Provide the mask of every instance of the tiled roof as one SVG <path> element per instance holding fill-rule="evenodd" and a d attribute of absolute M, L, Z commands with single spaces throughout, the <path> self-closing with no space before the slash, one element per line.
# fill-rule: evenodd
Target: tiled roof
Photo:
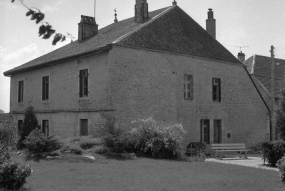
<path fill-rule="evenodd" d="M 266 89 L 267 91 L 271 93 L 271 58 L 266 56 L 254 55 L 246 60 L 244 64 L 245 64 L 250 74 L 253 74 L 263 85 Z M 279 59 L 275 58 L 274 60 L 275 66 L 274 74 L 275 86 L 275 92 L 277 96 L 280 95 L 280 91 L 281 85 L 285 75 L 285 60 L 283 59 Z"/>
<path fill-rule="evenodd" d="M 97 35 L 82 42 L 76 41 L 49 53 L 8 71 L 4 72 L 5 77 L 13 74 L 40 67 L 90 52 L 93 52 L 107 46 L 109 44 L 114 44 L 139 47 L 144 48 L 179 53 L 211 59 L 234 63 L 235 64 L 240 65 L 239 61 L 226 49 L 189 16 L 177 6 L 171 6 L 151 12 L 149 14 L 150 20 L 144 23 L 136 23 L 133 17 L 110 25 L 99 30 Z"/>
<path fill-rule="evenodd" d="M 237 65 L 241 65 L 235 56 L 234 56 L 216 40 L 210 35 L 195 21 L 187 14 L 181 9 L 177 5 L 173 9 L 169 10 L 166 14 L 162 14 L 159 19 L 154 20 L 145 27 L 130 35 L 126 38 L 120 41 L 118 44 L 133 46 L 149 49 L 161 50 L 165 51 L 190 55 L 199 57 L 228 62 L 236 63 Z"/>

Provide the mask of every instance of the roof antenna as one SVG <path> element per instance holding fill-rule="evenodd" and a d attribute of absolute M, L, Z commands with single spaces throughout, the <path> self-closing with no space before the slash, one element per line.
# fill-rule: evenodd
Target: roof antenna
<path fill-rule="evenodd" d="M 114 16 L 115 14 L 115 18 L 114 22 L 117 23 L 118 22 L 117 15 L 117 11 L 115 7 L 114 12 L 115 12 Z"/>
<path fill-rule="evenodd" d="M 173 6 L 176 6 L 177 4 L 176 0 L 174 0 L 172 3 Z"/>
<path fill-rule="evenodd" d="M 241 49 L 243 48 L 250 47 L 248 46 L 234 46 L 240 48 L 240 52 L 242 53 Z"/>

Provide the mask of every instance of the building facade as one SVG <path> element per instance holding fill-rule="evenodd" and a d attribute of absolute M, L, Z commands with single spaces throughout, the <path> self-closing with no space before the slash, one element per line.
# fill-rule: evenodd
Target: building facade
<path fill-rule="evenodd" d="M 136 13 L 135 17 L 114 23 L 99 30 L 94 18 L 82 16 L 79 26 L 79 37 L 77 41 L 4 73 L 4 75 L 11 77 L 11 112 L 19 123 L 23 120 L 25 108 L 29 105 L 33 106 L 45 134 L 50 135 L 54 134 L 64 137 L 88 135 L 94 133 L 96 129 L 102 125 L 105 116 L 112 116 L 116 121 L 115 125 L 122 128 L 130 128 L 130 121 L 152 117 L 157 120 L 181 123 L 186 131 L 184 146 L 191 142 L 201 141 L 207 144 L 214 143 L 228 143 L 240 142 L 249 144 L 254 140 L 269 140 L 269 109 L 243 64 L 224 48 L 215 38 L 215 21 L 212 10 L 209 8 L 207 23 L 210 29 L 206 31 L 173 2 L 173 6 L 150 12 L 146 1 L 137 0 L 135 6 Z"/>

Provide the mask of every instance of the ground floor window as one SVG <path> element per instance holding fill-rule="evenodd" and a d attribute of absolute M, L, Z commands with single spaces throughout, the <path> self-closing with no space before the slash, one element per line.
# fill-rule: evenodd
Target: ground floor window
<path fill-rule="evenodd" d="M 49 121 L 47 120 L 43 120 L 42 123 L 42 132 L 47 136 L 49 136 Z"/>
<path fill-rule="evenodd" d="M 214 120 L 214 133 L 213 142 L 216 143 L 222 143 L 222 125 L 221 120 L 217 119 L 219 120 Z"/>
<path fill-rule="evenodd" d="M 20 134 L 23 123 L 23 120 L 18 120 L 18 134 Z"/>
<path fill-rule="evenodd" d="M 210 120 L 208 119 L 202 119 L 201 122 L 201 142 L 206 144 L 210 144 Z"/>
<path fill-rule="evenodd" d="M 88 119 L 81 119 L 80 122 L 80 136 L 88 136 Z"/>

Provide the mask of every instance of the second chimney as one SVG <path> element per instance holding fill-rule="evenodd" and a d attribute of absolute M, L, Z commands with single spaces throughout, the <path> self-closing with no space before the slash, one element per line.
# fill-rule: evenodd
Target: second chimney
<path fill-rule="evenodd" d="M 136 0 L 135 9 L 135 22 L 140 23 L 142 23 L 148 19 L 148 5 L 147 0 Z"/>
<path fill-rule="evenodd" d="M 238 60 L 243 63 L 245 60 L 245 55 L 242 51 L 238 53 Z"/>
<path fill-rule="evenodd" d="M 208 19 L 206 21 L 206 30 L 212 37 L 216 39 L 216 20 L 214 18 L 214 14 L 211 8 L 210 8 L 208 12 Z"/>
<path fill-rule="evenodd" d="M 95 19 L 96 18 L 92 17 L 81 15 L 81 20 L 78 27 L 78 42 L 81 42 L 90 37 L 94 36 L 98 34 L 98 25 L 96 24 Z"/>

